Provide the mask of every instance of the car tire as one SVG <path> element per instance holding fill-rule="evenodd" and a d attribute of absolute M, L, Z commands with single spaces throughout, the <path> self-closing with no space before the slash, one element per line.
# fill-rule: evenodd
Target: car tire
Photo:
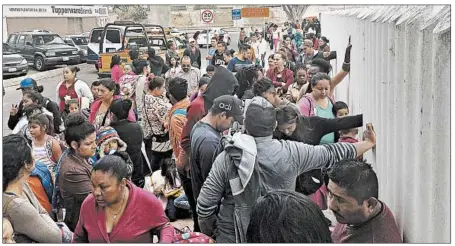
<path fill-rule="evenodd" d="M 41 56 L 36 56 L 34 62 L 34 66 L 37 71 L 41 71 L 45 70 L 46 67 L 44 62 L 44 58 Z"/>
<path fill-rule="evenodd" d="M 98 64 L 95 64 L 95 67 L 98 72 L 99 69 Z"/>
<path fill-rule="evenodd" d="M 199 45 L 200 48 L 203 48 L 203 45 Z"/>

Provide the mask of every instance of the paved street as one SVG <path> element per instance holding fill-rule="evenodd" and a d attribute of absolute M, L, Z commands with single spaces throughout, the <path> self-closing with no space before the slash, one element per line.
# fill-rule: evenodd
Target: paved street
<path fill-rule="evenodd" d="M 9 112 L 13 103 L 18 104 L 22 96 L 21 92 L 17 90 L 18 86 L 4 88 L 6 93 L 3 99 L 3 136 L 8 134 L 12 131 L 8 128 L 7 123 L 9 116 Z M 56 86 L 63 78 L 62 74 L 57 76 L 48 77 L 41 79 L 37 79 L 38 85 L 43 85 L 44 89 L 42 95 L 51 99 L 55 101 L 56 95 Z M 93 65 L 89 64 L 78 64 L 81 70 L 78 74 L 78 78 L 88 83 L 89 85 L 98 78 L 97 73 Z M 238 34 L 237 32 L 230 32 L 231 40 L 231 44 L 229 48 L 237 50 Z M 207 48 L 203 47 L 205 48 L 201 48 L 202 62 L 202 73 L 205 73 L 205 69 L 208 63 L 205 59 L 207 52 Z M 28 75 L 40 72 L 38 72 L 32 69 Z M 41 73 L 47 73 L 50 71 L 45 71 Z"/>

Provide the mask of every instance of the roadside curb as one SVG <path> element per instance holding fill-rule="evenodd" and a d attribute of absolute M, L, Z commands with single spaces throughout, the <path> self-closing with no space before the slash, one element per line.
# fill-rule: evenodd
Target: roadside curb
<path fill-rule="evenodd" d="M 37 81 L 47 78 L 50 78 L 61 75 L 63 74 L 63 70 L 67 66 L 47 71 L 35 73 L 36 74 L 27 75 L 15 78 L 7 79 L 2 81 L 4 87 L 6 88 L 19 85 L 22 80 L 26 78 L 31 78 Z M 88 68 L 90 64 L 80 64 L 76 65 L 82 70 L 82 69 L 86 69 Z"/>

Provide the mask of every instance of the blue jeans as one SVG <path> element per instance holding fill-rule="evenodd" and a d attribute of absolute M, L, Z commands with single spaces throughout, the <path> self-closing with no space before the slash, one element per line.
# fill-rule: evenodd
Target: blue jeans
<path fill-rule="evenodd" d="M 185 194 L 182 194 L 182 195 L 175 199 L 174 201 L 174 205 L 177 209 L 178 208 L 186 210 L 191 210 L 191 208 L 189 204 L 188 200 Z"/>

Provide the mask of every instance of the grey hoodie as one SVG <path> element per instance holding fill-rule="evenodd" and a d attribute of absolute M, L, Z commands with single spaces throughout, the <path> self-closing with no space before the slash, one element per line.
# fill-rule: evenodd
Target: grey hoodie
<path fill-rule="evenodd" d="M 197 209 L 201 231 L 207 235 L 215 235 L 217 243 L 238 243 L 245 242 L 246 232 L 249 223 L 251 208 L 257 198 L 266 192 L 277 189 L 286 189 L 295 190 L 295 181 L 298 175 L 307 171 L 324 167 L 329 167 L 340 160 L 355 158 L 357 154 L 354 145 L 347 143 L 339 143 L 317 146 L 312 146 L 297 142 L 273 140 L 271 136 L 254 138 L 248 135 L 238 133 L 233 136 L 231 141 L 220 155 L 216 158 L 208 177 L 203 186 L 197 201 Z M 234 158 L 238 161 L 231 161 L 225 156 L 229 146 L 234 146 L 238 148 L 241 157 Z M 236 196 L 240 196 L 244 191 L 249 193 L 243 195 L 240 206 L 234 202 L 232 186 L 235 190 Z M 233 178 L 232 171 L 235 167 L 238 176 Z M 216 213 L 220 200 L 222 205 L 216 218 Z"/>

